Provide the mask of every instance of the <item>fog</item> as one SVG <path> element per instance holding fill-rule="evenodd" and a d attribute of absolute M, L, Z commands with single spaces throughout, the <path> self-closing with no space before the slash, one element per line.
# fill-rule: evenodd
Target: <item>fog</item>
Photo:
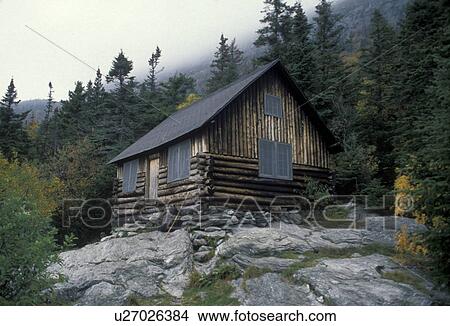
<path fill-rule="evenodd" d="M 113 58 L 122 49 L 134 63 L 134 74 L 139 76 L 144 74 L 147 68 L 147 60 L 157 45 L 163 50 L 161 64 L 167 70 L 174 71 L 210 58 L 216 47 L 221 33 L 230 38 L 236 37 L 238 45 L 244 46 L 251 43 L 259 26 L 259 20 L 262 16 L 263 0 L 184 0 L 180 1 L 144 0 L 0 0 L 0 92 L 4 93 L 11 77 L 13 77 L 21 99 L 46 98 L 48 91 L 48 82 L 52 81 L 55 91 L 54 95 L 57 100 L 66 98 L 68 90 L 73 89 L 75 81 L 80 80 L 84 82 L 94 78 L 95 73 L 89 66 L 100 69 L 107 74 Z M 311 10 L 318 0 L 302 0 L 303 5 L 307 11 Z M 71 53 L 87 65 L 80 62 L 53 44 Z M 26 27 L 28 26 L 48 39 L 48 41 Z M 286 1 L 291 4 L 295 1 Z"/>

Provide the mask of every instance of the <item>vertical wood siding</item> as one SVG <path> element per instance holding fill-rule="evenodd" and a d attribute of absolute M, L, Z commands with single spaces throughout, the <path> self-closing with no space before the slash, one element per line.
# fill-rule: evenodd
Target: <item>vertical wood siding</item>
<path fill-rule="evenodd" d="M 262 138 L 291 144 L 293 148 L 293 163 L 325 168 L 329 167 L 329 153 L 321 133 L 302 109 L 288 88 L 275 72 L 271 72 L 264 76 L 240 96 L 215 118 L 203 132 L 203 137 L 197 136 L 205 152 L 248 158 L 257 158 L 258 139 Z M 268 116 L 264 112 L 264 102 L 265 94 L 280 96 L 283 104 L 283 117 Z M 194 147 L 193 155 L 199 151 Z"/>

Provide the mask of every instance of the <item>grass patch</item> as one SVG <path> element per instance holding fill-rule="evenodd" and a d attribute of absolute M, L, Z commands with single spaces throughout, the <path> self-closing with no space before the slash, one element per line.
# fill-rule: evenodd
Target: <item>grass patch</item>
<path fill-rule="evenodd" d="M 350 211 L 348 208 L 340 207 L 331 207 L 327 209 L 326 209 L 324 213 L 325 214 L 327 219 L 332 220 L 347 220 L 349 215 Z"/>
<path fill-rule="evenodd" d="M 208 286 L 200 288 L 190 288 L 186 289 L 183 295 L 182 301 L 182 305 L 191 306 L 219 306 L 238 305 L 240 304 L 238 300 L 234 298 L 231 298 L 231 293 L 232 295 L 234 289 L 227 281 L 223 280 L 219 280 Z"/>
<path fill-rule="evenodd" d="M 417 289 L 419 291 L 425 294 L 431 294 L 428 292 L 430 292 L 425 286 L 420 278 L 408 272 L 404 271 L 396 270 L 398 271 L 394 271 L 384 272 L 382 275 L 383 278 L 388 279 L 394 281 L 398 283 L 402 283 L 410 285 Z"/>
<path fill-rule="evenodd" d="M 236 266 L 227 264 L 221 264 L 214 269 L 211 273 L 207 275 L 201 274 L 194 270 L 191 275 L 188 288 L 183 292 L 182 305 L 192 306 L 196 305 L 201 306 L 208 306 L 215 305 L 219 306 L 234 305 L 240 305 L 239 301 L 231 296 L 233 289 L 229 282 L 242 276 Z"/>
<path fill-rule="evenodd" d="M 276 257 L 282 258 L 285 259 L 299 259 L 300 254 L 294 251 L 288 250 L 289 251 L 284 251 L 276 255 Z"/>
<path fill-rule="evenodd" d="M 246 268 L 243 274 L 243 279 L 246 280 L 259 277 L 267 273 L 271 272 L 271 270 L 267 268 L 259 268 L 254 266 L 250 266 Z"/>

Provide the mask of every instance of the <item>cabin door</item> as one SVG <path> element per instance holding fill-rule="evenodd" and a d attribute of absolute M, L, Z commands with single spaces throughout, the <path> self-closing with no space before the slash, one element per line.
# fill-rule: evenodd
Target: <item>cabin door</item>
<path fill-rule="evenodd" d="M 147 188 L 146 190 L 147 198 L 152 199 L 156 199 L 158 198 L 157 193 L 158 188 L 159 166 L 159 158 L 155 159 L 153 159 L 149 160 L 149 162 L 147 172 L 147 177 L 148 175 L 147 182 Z"/>

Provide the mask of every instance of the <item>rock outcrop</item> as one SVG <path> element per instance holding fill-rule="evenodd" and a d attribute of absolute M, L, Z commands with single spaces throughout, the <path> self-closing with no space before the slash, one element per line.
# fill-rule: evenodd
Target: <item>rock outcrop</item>
<path fill-rule="evenodd" d="M 329 304 L 340 305 L 428 305 L 432 303 L 429 297 L 413 286 L 408 284 L 393 281 L 384 277 L 385 273 L 395 271 L 401 273 L 410 273 L 388 257 L 377 254 L 367 256 L 342 259 L 325 259 L 320 262 L 314 267 L 299 269 L 293 276 L 294 280 L 313 289 L 316 296 L 326 298 Z"/>
<path fill-rule="evenodd" d="M 436 303 L 432 295 L 433 286 L 416 277 L 389 256 L 393 249 L 396 231 L 404 224 L 410 232 L 425 230 L 409 220 L 398 220 L 395 228 L 387 229 L 378 227 L 382 220 L 372 220 L 369 228 L 363 230 L 349 229 L 326 229 L 308 226 L 275 222 L 269 227 L 260 227 L 256 224 L 250 224 L 219 227 L 216 219 L 206 216 L 205 220 L 214 221 L 205 228 L 181 229 L 171 233 L 156 231 L 141 233 L 132 232 L 131 236 L 120 238 L 108 238 L 101 242 L 60 254 L 61 264 L 54 265 L 49 269 L 53 274 L 64 275 L 64 282 L 57 284 L 55 288 L 57 294 L 67 302 L 82 305 L 121 305 L 129 303 L 131 297 L 151 299 L 160 296 L 168 296 L 173 303 L 183 302 L 184 294 L 193 270 L 208 275 L 222 264 L 235 265 L 241 276 L 228 284 L 232 287 L 232 297 L 244 305 L 427 305 Z"/>
<path fill-rule="evenodd" d="M 182 229 L 172 233 L 152 232 L 139 234 L 131 237 L 113 239 L 86 246 L 80 249 L 65 252 L 60 255 L 61 263 L 51 267 L 50 271 L 55 274 L 62 274 L 65 278 L 65 282 L 57 284 L 56 290 L 60 297 L 68 301 L 84 305 L 124 305 L 131 296 L 144 297 L 151 297 L 167 293 L 175 297 L 180 297 L 188 281 L 192 268 L 192 246 L 188 233 Z"/>

